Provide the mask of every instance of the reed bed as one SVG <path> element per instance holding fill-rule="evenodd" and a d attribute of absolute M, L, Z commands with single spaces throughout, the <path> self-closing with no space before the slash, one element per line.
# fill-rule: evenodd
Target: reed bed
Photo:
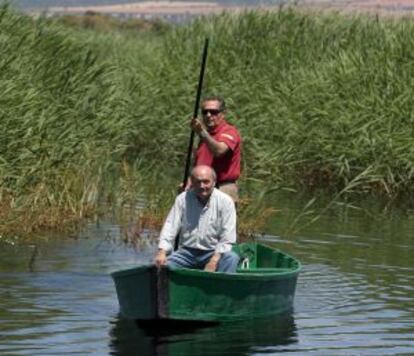
<path fill-rule="evenodd" d="M 114 32 L 79 29 L 62 25 L 59 21 L 42 19 L 34 20 L 12 11 L 6 5 L 0 9 L 0 83 L 2 90 L 0 101 L 0 120 L 3 133 L 0 138 L 0 197 L 3 221 L 0 225 L 0 233 L 9 229 L 7 221 L 13 221 L 15 226 L 25 225 L 29 231 L 58 226 L 67 221 L 77 221 L 94 213 L 101 202 L 121 204 L 133 201 L 151 181 L 157 187 L 158 172 L 164 172 L 173 184 L 180 179 L 177 174 L 183 165 L 189 132 L 188 123 L 192 111 L 202 44 L 207 35 L 211 40 L 204 93 L 221 93 L 228 101 L 228 120 L 238 126 L 244 139 L 242 186 L 252 182 L 265 186 L 330 190 L 334 196 L 347 193 L 373 193 L 391 199 L 412 199 L 414 182 L 414 121 L 412 99 L 414 71 L 414 23 L 408 19 L 382 19 L 369 17 L 308 13 L 289 8 L 276 12 L 254 11 L 208 17 L 165 31 Z"/>
<path fill-rule="evenodd" d="M 410 19 L 391 20 L 366 17 L 344 17 L 338 14 L 323 15 L 287 9 L 279 12 L 248 12 L 237 15 L 226 14 L 197 21 L 189 26 L 182 26 L 166 34 L 159 43 L 156 58 L 143 69 L 134 58 L 122 58 L 122 62 L 140 69 L 125 73 L 128 79 L 120 84 L 136 106 L 139 117 L 131 125 L 135 127 L 131 132 L 137 145 L 128 147 L 132 156 L 155 156 L 172 167 L 182 164 L 188 132 L 186 123 L 191 114 L 193 96 L 197 80 L 200 50 L 204 37 L 209 36 L 211 43 L 206 80 L 206 93 L 222 93 L 229 103 L 229 119 L 239 127 L 244 138 L 244 178 L 284 186 L 299 186 L 309 188 L 327 188 L 334 192 L 372 192 L 391 198 L 411 196 L 414 173 L 413 118 L 411 99 L 414 64 L 412 60 L 414 24 Z M 150 146 L 142 150 L 147 138 L 154 138 Z M 127 53 L 134 56 L 134 50 Z"/>
<path fill-rule="evenodd" d="M 167 49 L 175 56 L 173 62 L 186 55 L 189 47 L 195 48 L 204 36 L 210 36 L 212 44 L 207 83 L 210 91 L 222 93 L 231 102 L 233 120 L 240 128 L 245 139 L 244 162 L 245 176 L 284 183 L 295 182 L 307 187 L 328 187 L 338 191 L 345 190 L 352 181 L 353 191 L 373 191 L 393 197 L 399 194 L 407 194 L 412 188 L 414 168 L 414 147 L 411 143 L 413 135 L 413 107 L 410 101 L 414 71 L 412 35 L 414 26 L 411 20 L 378 20 L 367 17 L 344 17 L 333 14 L 325 16 L 287 10 L 277 13 L 248 12 L 239 16 L 223 15 L 178 31 L 167 43 Z"/>

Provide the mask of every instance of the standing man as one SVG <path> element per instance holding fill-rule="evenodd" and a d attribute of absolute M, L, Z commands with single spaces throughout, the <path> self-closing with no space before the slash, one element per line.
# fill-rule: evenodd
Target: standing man
<path fill-rule="evenodd" d="M 223 98 L 219 96 L 205 97 L 202 103 L 202 120 L 195 118 L 191 121 L 191 127 L 195 133 L 199 135 L 200 139 L 200 143 L 196 152 L 194 166 L 201 165 L 206 165 L 212 167 L 217 175 L 217 188 L 231 196 L 236 204 L 238 200 L 238 188 L 236 182 L 240 175 L 241 151 L 241 138 L 237 129 L 233 126 L 227 123 L 225 119 L 225 103 Z"/>
<path fill-rule="evenodd" d="M 236 243 L 236 216 L 235 205 L 229 196 L 215 188 L 216 178 L 214 170 L 208 166 L 195 166 L 191 174 L 191 188 L 177 196 L 175 202 L 168 215 L 160 234 L 158 249 L 154 259 L 156 266 L 167 265 L 171 267 L 203 269 L 212 272 L 216 271 L 232 273 L 236 272 L 239 256 L 232 251 L 232 245 Z M 167 261 L 167 254 L 173 250 L 177 234 L 179 238 L 179 248 L 170 255 Z"/>

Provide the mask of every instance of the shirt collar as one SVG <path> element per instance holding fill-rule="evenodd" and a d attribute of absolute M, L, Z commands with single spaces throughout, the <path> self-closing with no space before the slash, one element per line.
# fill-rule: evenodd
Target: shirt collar
<path fill-rule="evenodd" d="M 200 200 L 195 192 L 192 190 L 189 191 L 194 197 L 199 204 L 204 207 L 207 208 L 210 206 L 211 199 L 213 195 L 217 189 L 215 188 L 213 188 L 213 190 L 210 196 L 205 204 L 201 201 Z"/>

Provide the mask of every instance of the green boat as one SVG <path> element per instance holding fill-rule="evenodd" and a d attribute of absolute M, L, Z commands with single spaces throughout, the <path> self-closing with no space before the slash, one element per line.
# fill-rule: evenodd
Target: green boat
<path fill-rule="evenodd" d="M 256 243 L 243 243 L 232 248 L 241 256 L 241 264 L 236 273 L 222 273 L 191 269 L 172 269 L 165 267 L 158 269 L 153 265 L 133 268 L 112 273 L 120 306 L 120 312 L 123 317 L 140 321 L 172 320 L 189 321 L 203 321 L 216 322 L 267 317 L 286 312 L 292 309 L 297 279 L 301 266 L 300 262 L 291 256 L 271 247 Z"/>

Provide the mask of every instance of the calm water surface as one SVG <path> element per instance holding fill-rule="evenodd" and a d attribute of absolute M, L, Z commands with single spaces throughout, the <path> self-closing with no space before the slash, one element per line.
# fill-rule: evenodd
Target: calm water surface
<path fill-rule="evenodd" d="M 263 240 L 298 257 L 305 267 L 299 277 L 293 313 L 270 319 L 233 323 L 204 328 L 144 329 L 119 317 L 117 300 L 110 272 L 150 261 L 155 246 L 145 241 L 139 249 L 118 243 L 119 227 L 110 224 L 91 225 L 79 236 L 72 238 L 53 237 L 27 244 L 9 240 L 0 242 L 0 355 L 56 355 L 61 354 L 128 355 L 270 355 L 284 353 L 295 355 L 414 355 L 414 215 L 401 213 L 389 218 L 373 217 L 357 211 L 351 214 L 339 214 L 323 217 L 315 224 L 292 237 L 263 236 Z M 277 236 L 284 228 L 281 218 L 277 218 L 268 229 Z M 293 206 L 286 215 L 298 213 Z"/>

